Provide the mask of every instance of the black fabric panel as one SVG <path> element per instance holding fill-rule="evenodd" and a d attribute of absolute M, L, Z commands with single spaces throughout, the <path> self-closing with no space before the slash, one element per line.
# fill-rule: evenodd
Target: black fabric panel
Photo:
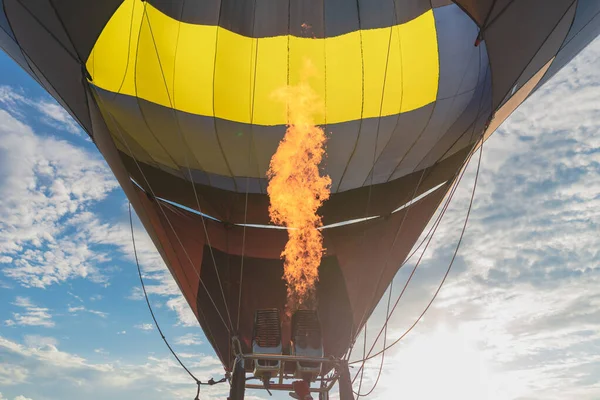
<path fill-rule="evenodd" d="M 600 2 L 596 0 L 579 0 L 574 21 L 569 33 L 555 59 L 542 80 L 539 83 L 532 93 L 540 87 L 551 78 L 599 35 L 600 35 Z"/>
<path fill-rule="evenodd" d="M 230 31 L 238 33 L 244 36 L 251 37 L 253 33 L 254 15 L 254 8 L 255 4 L 254 0 L 222 0 L 220 18 L 218 22 L 218 25 Z"/>
<path fill-rule="evenodd" d="M 18 0 L 21 5 L 25 9 L 46 29 L 48 34 L 50 35 L 63 46 L 66 51 L 76 59 L 78 58 L 74 48 L 61 23 L 49 0 Z"/>
<path fill-rule="evenodd" d="M 505 97 L 510 91 L 521 74 L 530 62 L 569 9 L 574 0 L 555 0 L 551 2 L 544 0 L 529 0 L 527 1 L 514 1 L 502 14 L 494 23 L 487 27 L 484 34 L 492 70 L 493 90 L 493 108 L 497 109 Z"/>
<path fill-rule="evenodd" d="M 257 38 L 278 36 L 290 34 L 299 37 L 320 38 L 337 36 L 359 30 L 359 20 L 358 9 L 360 8 L 360 25 L 362 29 L 372 29 L 386 27 L 407 22 L 419 16 L 431 8 L 429 0 L 291 0 L 285 1 L 275 0 L 199 0 L 148 0 L 148 2 L 165 14 L 183 22 L 202 25 L 217 25 L 244 36 Z"/>
<path fill-rule="evenodd" d="M 26 59 L 23 55 L 19 47 L 12 37 L 2 29 L 0 29 L 0 48 L 5 52 L 22 68 L 34 79 L 39 82 L 39 80 L 36 75 L 32 72 L 27 63 Z"/>
<path fill-rule="evenodd" d="M 300 29 L 303 22 L 299 24 L 292 24 L 290 20 L 292 15 L 289 10 L 290 3 L 296 5 L 298 2 L 272 0 L 256 0 L 255 17 L 254 31 L 251 36 L 259 38 L 264 37 L 272 37 L 280 35 L 285 32 L 288 33 L 288 25 L 291 32 L 297 36 L 302 36 Z M 297 12 L 292 14 L 297 18 Z"/>
<path fill-rule="evenodd" d="M 35 15 L 44 20 L 51 17 L 54 19 L 57 14 L 63 33 L 60 33 L 61 43 L 68 39 L 69 46 L 74 46 L 75 51 L 81 60 L 87 60 L 92 48 L 105 25 L 120 5 L 123 0 L 104 0 L 100 1 L 92 0 L 48 0 L 52 7 L 47 16 L 39 13 L 47 13 L 42 9 Z M 43 2 L 40 0 L 20 0 L 27 4 L 33 12 L 37 9 L 37 5 Z M 54 31 L 57 22 L 52 22 L 52 30 Z"/>
<path fill-rule="evenodd" d="M 397 21 L 397 23 L 403 23 L 413 19 L 431 9 L 432 6 L 430 0 L 395 0 L 395 10 Z M 371 3 L 371 0 L 360 0 L 364 3 Z"/>
<path fill-rule="evenodd" d="M 294 36 L 301 37 L 316 37 L 321 38 L 326 36 L 324 12 L 324 2 L 327 0 L 314 0 L 310 1 L 300 0 L 291 0 L 290 3 L 289 29 L 289 33 Z M 267 23 L 272 24 L 272 20 Z"/>
<path fill-rule="evenodd" d="M 336 36 L 361 29 L 367 29 L 365 25 L 360 24 L 360 19 L 358 5 L 358 1 L 338 0 L 327 0 L 325 3 L 325 27 L 328 37 Z"/>
<path fill-rule="evenodd" d="M 3 0 L 0 0 L 0 29 L 4 31 L 6 35 L 15 40 L 14 34 L 13 34 L 5 14 L 4 11 L 4 4 Z"/>
<path fill-rule="evenodd" d="M 31 61 L 32 68 L 37 68 L 40 73 L 34 72 L 49 82 L 55 92 L 54 97 L 65 105 L 67 109 L 84 128 L 87 132 L 91 132 L 91 126 L 85 91 L 81 65 L 54 39 L 47 32 L 17 0 L 5 0 L 5 10 L 14 33 L 20 46 Z"/>
<path fill-rule="evenodd" d="M 204 0 L 200 1 L 184 0 L 147 0 L 147 2 L 165 14 L 175 19 L 179 19 L 183 22 L 201 25 L 218 25 L 221 2 L 226 3 L 226 1 L 214 0 Z M 183 5 L 183 14 L 181 12 Z"/>
<path fill-rule="evenodd" d="M 455 3 L 462 9 L 481 27 L 486 19 L 492 8 L 494 2 L 499 0 L 454 0 Z"/>
<path fill-rule="evenodd" d="M 515 93 L 524 85 L 545 65 L 556 55 L 570 28 L 574 18 L 576 8 L 574 4 L 565 15 L 556 28 L 550 35 L 547 40 L 538 51 L 527 67 L 525 69 L 503 102 L 502 105 Z"/>
<path fill-rule="evenodd" d="M 453 4 L 455 3 L 451 0 L 431 0 L 431 4 L 433 8 L 443 7 L 449 5 Z"/>

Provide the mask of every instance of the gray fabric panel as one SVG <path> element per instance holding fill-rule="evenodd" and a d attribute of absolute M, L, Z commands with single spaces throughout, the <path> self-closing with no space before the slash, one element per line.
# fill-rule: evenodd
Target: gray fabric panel
<path fill-rule="evenodd" d="M 533 92 L 554 76 L 558 71 L 573 59 L 577 54 L 597 37 L 600 33 L 600 2 L 596 0 L 579 0 L 574 21 L 570 31 L 555 59 L 542 80 L 538 84 Z"/>
<path fill-rule="evenodd" d="M 474 127 L 467 129 L 463 135 L 456 142 L 446 153 L 442 159 L 444 161 L 451 158 L 456 156 L 465 146 L 472 146 L 481 135 L 484 131 L 490 115 L 492 111 L 491 107 L 486 105 L 486 108 L 483 110 Z M 491 97 L 489 95 L 490 101 L 488 104 L 491 104 Z"/>
<path fill-rule="evenodd" d="M 491 112 L 491 75 L 484 72 L 480 75 L 482 76 L 481 83 L 478 87 L 470 103 L 453 125 L 447 130 L 445 134 L 424 158 L 420 161 L 415 170 L 419 170 L 432 165 L 442 159 L 453 153 L 452 148 L 461 149 L 476 141 L 483 131 L 483 125 L 480 121 L 486 121 L 490 118 Z M 462 138 L 464 137 L 470 138 L 467 140 Z M 460 147 L 456 144 L 460 143 Z"/>
<path fill-rule="evenodd" d="M 215 131 L 215 122 L 213 117 L 200 117 L 190 114 L 182 112 L 177 112 L 178 123 L 184 138 L 197 163 L 206 171 L 215 171 L 223 175 L 229 175 L 229 171 L 223 155 L 220 151 L 219 145 Z"/>
<path fill-rule="evenodd" d="M 405 156 L 395 169 L 389 179 L 393 180 L 410 173 L 414 171 L 419 163 L 445 134 L 448 129 L 463 112 L 474 97 L 474 92 L 470 92 L 448 99 L 437 101 L 434 111 L 425 130 L 411 146 Z"/>
<path fill-rule="evenodd" d="M 370 172 L 370 171 L 376 160 L 376 148 L 377 130 L 381 132 L 383 128 L 390 128 L 389 125 L 383 127 L 378 123 L 379 118 L 371 118 L 362 121 L 361 132 L 354 153 L 349 161 L 347 168 L 341 182 L 339 182 L 338 191 L 343 191 L 362 186 Z M 391 137 L 391 132 L 385 134 Z M 393 130 L 394 126 L 390 129 Z"/>
<path fill-rule="evenodd" d="M 19 45 L 41 74 L 52 86 L 54 90 L 50 93 L 65 106 L 75 118 L 87 131 L 91 132 L 89 115 L 82 74 L 82 68 L 47 32 L 16 0 L 5 0 L 5 11 Z"/>
<path fill-rule="evenodd" d="M 112 112 L 124 131 L 136 135 L 138 144 L 130 146 L 137 158 L 153 165 L 159 163 L 185 172 L 189 165 L 192 170 L 206 171 L 206 176 L 193 174 L 212 186 L 228 190 L 246 192 L 245 177 L 258 178 L 250 190 L 254 193 L 264 192 L 266 188 L 266 174 L 270 160 L 285 132 L 285 126 L 254 126 L 176 111 L 139 99 L 143 114 L 139 112 L 137 99 L 128 96 L 110 94 L 98 89 L 106 104 L 111 104 Z M 379 123 L 379 138 L 377 134 L 378 118 L 362 120 L 362 134 L 355 150 L 358 132 L 361 122 L 357 121 L 328 125 L 325 130 L 328 137 L 326 144 L 327 153 L 324 163 L 325 172 L 332 178 L 332 192 L 344 191 L 365 185 L 375 184 L 387 181 L 404 157 L 408 158 L 402 163 L 401 174 L 413 169 L 416 165 L 431 149 L 463 111 L 475 92 L 467 92 L 455 98 L 447 99 L 438 105 L 427 131 L 423 131 L 433 109 L 434 104 L 396 116 L 382 117 Z M 377 159 L 374 176 L 370 176 L 374 152 Z M 241 187 L 236 187 L 241 178 L 244 183 Z M 421 135 L 416 147 L 410 148 Z M 232 175 L 237 178 L 236 183 L 231 179 Z M 215 125 L 219 135 L 215 137 Z M 181 134 L 185 140 L 182 144 Z"/>
<path fill-rule="evenodd" d="M 344 172 L 350 160 L 355 147 L 356 142 L 358 138 L 360 126 L 360 121 L 351 121 L 340 124 L 335 124 L 327 125 L 326 133 L 328 137 L 326 145 L 326 156 L 324 163 L 326 167 L 326 171 L 332 180 L 331 190 L 334 192 L 338 191 L 338 187 L 343 179 Z"/>
<path fill-rule="evenodd" d="M 204 25 L 217 25 L 239 34 L 249 37 L 269 37 L 289 34 L 300 37 L 314 37 L 318 38 L 342 35 L 359 29 L 358 7 L 360 9 L 360 25 L 364 30 L 385 27 L 410 21 L 431 8 L 430 0 L 290 0 L 286 1 L 276 0 L 208 0 L 196 1 L 174 0 L 148 0 L 149 3 L 171 17 L 188 23 Z"/>
<path fill-rule="evenodd" d="M 407 153 L 411 145 L 424 130 L 431 115 L 434 112 L 435 102 L 424 107 L 408 112 L 399 115 L 394 131 L 378 159 L 374 168 L 374 182 L 383 182 L 387 181 L 391 174 Z"/>
<path fill-rule="evenodd" d="M 478 33 L 478 28 L 470 18 L 461 10 L 456 5 L 433 9 L 434 13 L 436 26 L 439 54 L 440 71 L 439 86 L 437 98 L 442 99 L 451 97 L 469 90 L 474 90 L 478 82 L 480 63 L 479 54 L 483 46 L 475 47 L 473 43 Z M 487 56 L 485 60 L 487 65 Z"/>
<path fill-rule="evenodd" d="M 229 167 L 233 176 L 243 177 L 248 176 L 259 176 L 259 169 L 254 151 L 253 138 L 254 134 L 252 125 L 242 124 L 221 119 L 215 119 L 216 129 L 221 147 L 227 159 Z M 279 127 L 280 132 L 285 128 Z"/>
<path fill-rule="evenodd" d="M 549 37 L 523 72 L 505 99 L 502 103 L 503 104 L 526 83 L 545 65 L 555 56 L 559 48 L 565 39 L 574 17 L 576 7 L 573 5 L 563 18 Z"/>
<path fill-rule="evenodd" d="M 173 163 L 172 159 L 165 154 L 164 149 L 149 129 L 138 106 L 136 101 L 133 97 L 114 95 L 95 88 L 96 91 L 101 98 L 100 104 L 108 113 L 108 121 L 112 131 L 113 136 L 120 141 L 125 140 L 124 146 L 132 152 L 136 159 L 149 162 L 148 158 L 154 163 L 169 164 Z M 144 139 L 138 142 L 135 137 Z"/>
<path fill-rule="evenodd" d="M 493 80 L 493 107 L 495 110 L 514 85 L 519 76 L 529 63 L 568 10 L 574 0 L 555 0 L 551 2 L 544 0 L 528 0 L 519 2 L 513 2 L 499 18 L 487 28 L 484 35 L 492 68 Z M 543 14 L 539 10 L 544 10 Z"/>

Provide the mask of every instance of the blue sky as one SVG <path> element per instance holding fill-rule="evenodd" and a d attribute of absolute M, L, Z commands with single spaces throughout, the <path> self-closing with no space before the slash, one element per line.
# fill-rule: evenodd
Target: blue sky
<path fill-rule="evenodd" d="M 519 399 L 600 399 L 600 92 L 600 41 L 596 40 L 525 104 L 485 144 L 475 201 L 468 228 L 453 270 L 432 309 L 410 335 L 385 356 L 382 378 L 372 398 Z M 153 325 L 140 292 L 131 244 L 126 199 L 96 148 L 65 112 L 4 54 L 0 52 L 0 305 L 0 400 L 110 399 L 159 399 L 194 398 L 195 386 L 169 355 Z M 220 378 L 223 370 L 145 233 L 136 221 L 140 260 L 159 322 L 181 357 L 201 379 Z M 395 339 L 414 321 L 439 283 L 456 245 L 471 193 L 476 164 L 472 162 L 390 325 L 389 337 Z M 378 373 L 380 358 L 367 364 L 363 388 L 369 390 Z M 384 307 L 380 307 L 369 322 L 369 344 L 382 322 Z M 392 296 L 396 296 L 410 272 L 410 263 L 397 275 Z M 203 391 L 203 398 L 223 398 L 227 389 L 224 385 Z M 252 392 L 248 398 L 268 398 L 265 394 Z"/>

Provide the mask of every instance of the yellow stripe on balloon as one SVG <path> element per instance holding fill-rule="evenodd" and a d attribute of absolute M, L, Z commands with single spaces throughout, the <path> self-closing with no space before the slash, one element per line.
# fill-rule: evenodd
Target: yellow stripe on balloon
<path fill-rule="evenodd" d="M 326 109 L 316 120 L 318 124 L 343 122 L 373 117 L 394 115 L 423 107 L 437 98 L 439 70 L 437 40 L 434 17 L 431 10 L 408 22 L 390 27 L 357 31 L 334 37 L 312 39 L 289 36 L 253 38 L 243 36 L 220 27 L 184 23 L 167 16 L 149 4 L 136 0 L 126 0 L 113 15 L 99 37 L 87 61 L 87 67 L 93 78 L 93 84 L 107 91 L 138 97 L 154 103 L 196 115 L 213 116 L 237 122 L 271 126 L 287 124 L 286 106 L 272 96 L 273 91 L 286 85 L 299 83 L 305 60 L 309 60 L 317 71 L 310 82 L 313 89 L 323 99 Z"/>

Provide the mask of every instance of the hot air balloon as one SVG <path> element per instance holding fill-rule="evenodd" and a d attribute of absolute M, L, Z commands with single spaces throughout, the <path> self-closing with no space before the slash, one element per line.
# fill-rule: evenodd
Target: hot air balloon
<path fill-rule="evenodd" d="M 353 398 L 344 356 L 474 149 L 488 137 L 525 100 L 597 36 L 600 29 L 600 2 L 593 0 L 171 0 L 0 0 L 0 47 L 56 99 L 86 131 L 108 163 L 184 295 L 226 371 L 231 372 L 231 399 L 243 399 L 245 386 L 290 390 L 290 386 L 270 379 L 296 376 L 324 382 L 314 389 L 323 400 L 334 381 L 322 379 L 328 374 L 340 380 L 341 400 Z M 316 312 L 298 312 L 288 320 L 283 314 L 287 296 L 281 254 L 288 237 L 269 217 L 268 166 L 289 124 L 289 109 L 271 96 L 273 90 L 300 82 L 307 58 L 315 68 L 309 84 L 323 104 L 315 122 L 327 134 L 326 155 L 321 165 L 331 182 L 329 198 L 319 210 L 325 252 L 319 265 Z M 264 379 L 261 385 L 245 385 L 246 372 Z M 315 344 L 302 344 L 302 337 L 316 338 Z"/>

